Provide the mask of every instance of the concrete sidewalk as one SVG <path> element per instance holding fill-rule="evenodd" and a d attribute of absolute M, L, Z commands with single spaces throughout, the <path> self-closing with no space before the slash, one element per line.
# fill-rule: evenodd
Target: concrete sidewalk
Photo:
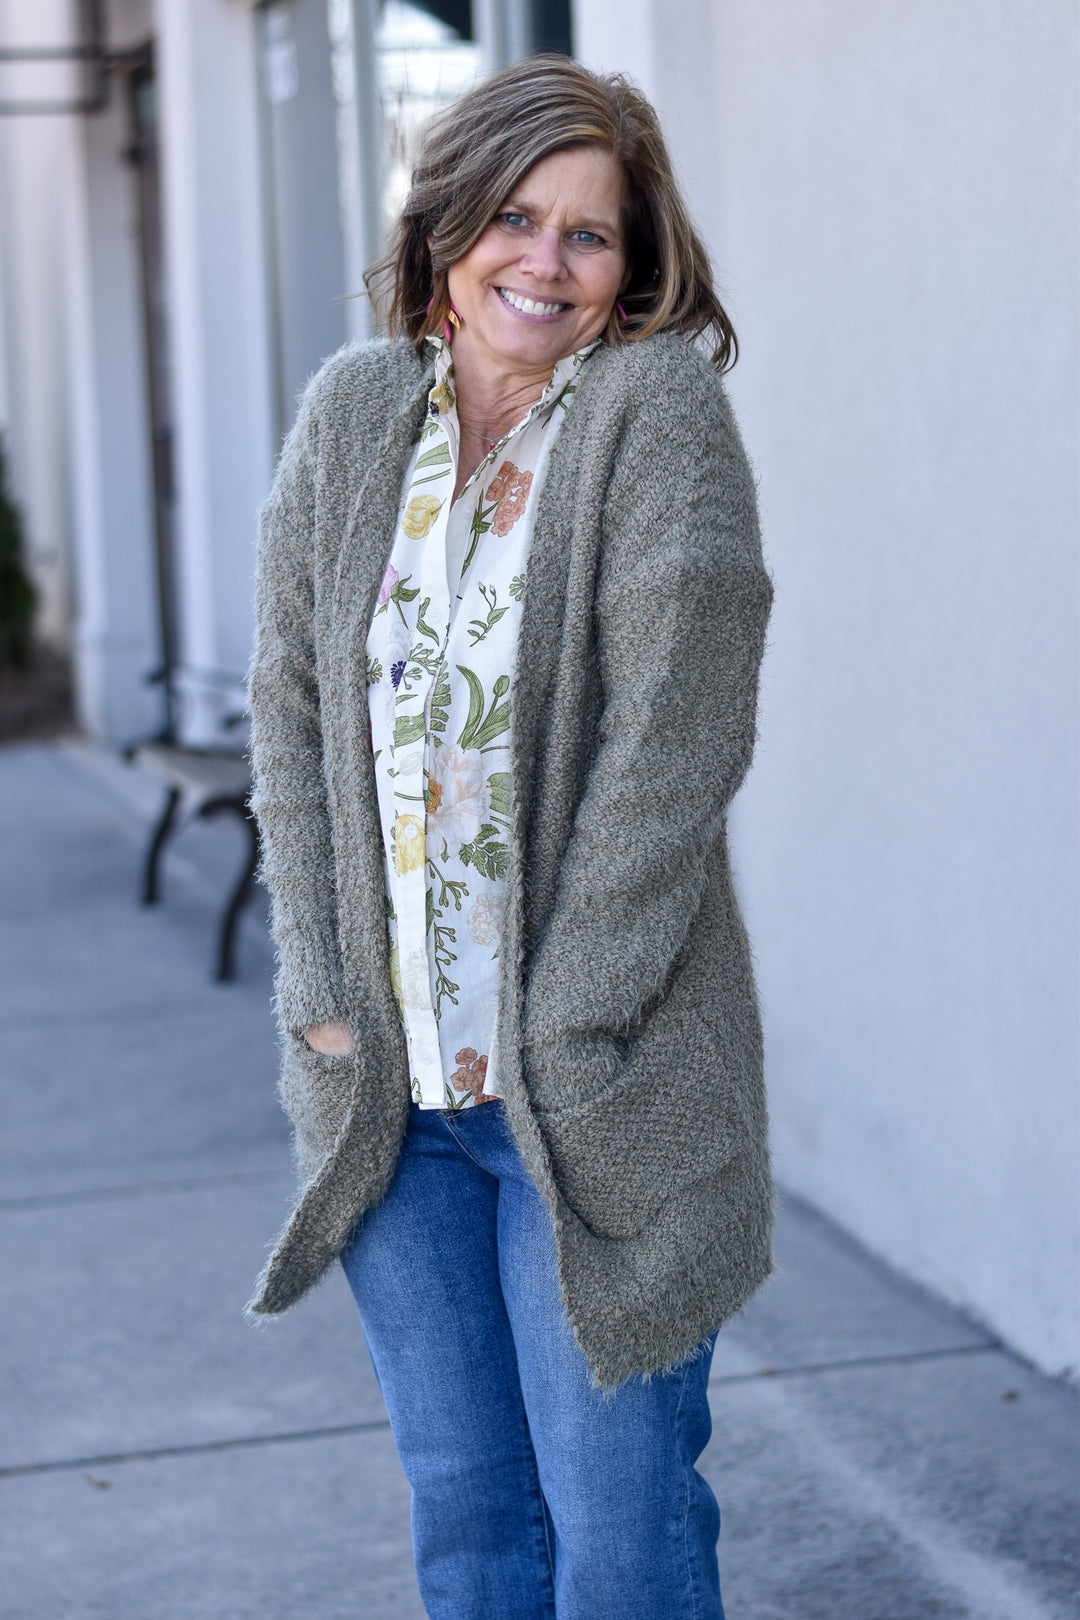
<path fill-rule="evenodd" d="M 287 1211 L 291 1186 L 285 1125 L 275 1100 L 266 934 L 255 918 L 241 943 L 242 983 L 226 988 L 209 983 L 212 930 L 226 875 L 242 850 L 223 824 L 190 827 L 166 864 L 166 904 L 148 912 L 135 905 L 136 874 L 157 790 L 124 766 L 77 745 L 0 750 L 0 1234 L 4 1413 L 0 1443 L 0 1620 L 376 1620 L 422 1616 L 409 1557 L 408 1496 L 344 1281 L 338 1272 L 287 1317 L 256 1332 L 240 1316 L 266 1245 Z M 720 1336 L 713 1383 L 714 1435 L 702 1464 L 725 1510 L 720 1562 L 729 1620 L 1076 1620 L 1079 1417 L 1074 1394 L 1031 1371 L 957 1313 L 899 1280 L 809 1211 L 790 1201 L 782 1208 L 779 1278 Z"/>

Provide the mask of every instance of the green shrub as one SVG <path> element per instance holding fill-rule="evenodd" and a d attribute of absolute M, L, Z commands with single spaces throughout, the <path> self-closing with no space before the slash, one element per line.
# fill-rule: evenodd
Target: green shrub
<path fill-rule="evenodd" d="M 8 490 L 4 452 L 0 445 L 0 667 L 26 668 L 30 661 L 32 628 L 37 600 L 37 592 L 23 562 L 23 533 L 21 516 Z"/>

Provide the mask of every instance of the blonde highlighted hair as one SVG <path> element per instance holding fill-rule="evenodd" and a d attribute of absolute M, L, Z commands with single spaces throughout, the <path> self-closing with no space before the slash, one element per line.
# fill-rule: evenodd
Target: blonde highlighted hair
<path fill-rule="evenodd" d="M 495 74 L 455 101 L 430 123 L 390 250 L 365 273 L 365 284 L 392 335 L 410 337 L 421 354 L 428 334 L 441 333 L 449 308 L 447 272 L 473 245 L 526 174 L 544 158 L 571 147 L 599 147 L 612 153 L 625 175 L 624 221 L 629 279 L 619 299 L 626 319 L 613 310 L 602 338 L 610 344 L 631 342 L 658 332 L 673 331 L 711 340 L 713 361 L 725 372 L 735 363 L 738 351 L 733 327 L 713 288 L 710 262 L 681 197 L 655 111 L 645 97 L 622 75 L 597 75 L 563 55 L 545 54 L 525 58 Z"/>

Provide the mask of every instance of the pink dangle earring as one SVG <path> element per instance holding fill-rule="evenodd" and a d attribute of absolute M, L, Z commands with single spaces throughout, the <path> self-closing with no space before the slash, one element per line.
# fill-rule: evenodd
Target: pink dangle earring
<path fill-rule="evenodd" d="M 453 335 L 453 329 L 458 329 L 461 324 L 461 319 L 451 302 L 449 311 L 443 321 L 443 332 L 445 340 L 448 346 L 452 345 Z M 435 300 L 433 295 L 426 307 L 426 313 L 430 315 L 434 305 Z"/>

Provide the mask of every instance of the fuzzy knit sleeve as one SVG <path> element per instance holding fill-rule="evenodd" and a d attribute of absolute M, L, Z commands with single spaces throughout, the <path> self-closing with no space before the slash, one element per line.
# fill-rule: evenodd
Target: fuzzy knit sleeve
<path fill-rule="evenodd" d="M 600 1034 L 618 1038 L 662 995 L 703 896 L 712 852 L 723 834 L 726 812 L 749 767 L 754 744 L 757 683 L 773 589 L 761 558 L 753 477 L 725 394 L 713 369 L 681 340 L 670 340 L 623 421 L 610 475 L 594 516 L 603 536 L 596 604 L 597 641 L 603 700 L 599 737 L 560 869 L 554 909 L 536 950 L 530 975 L 528 1038 L 539 1063 L 551 1063 L 550 1048 Z"/>
<path fill-rule="evenodd" d="M 319 1022 L 344 1019 L 332 837 L 328 812 L 314 637 L 313 553 L 316 510 L 316 458 L 318 438 L 318 379 L 309 389 L 282 452 L 273 487 L 260 515 L 256 587 L 256 629 L 250 684 L 254 786 L 252 804 L 259 822 L 263 845 L 262 875 L 272 900 L 272 929 L 278 960 L 276 987 L 279 1017 L 284 1029 L 298 1035 Z"/>

